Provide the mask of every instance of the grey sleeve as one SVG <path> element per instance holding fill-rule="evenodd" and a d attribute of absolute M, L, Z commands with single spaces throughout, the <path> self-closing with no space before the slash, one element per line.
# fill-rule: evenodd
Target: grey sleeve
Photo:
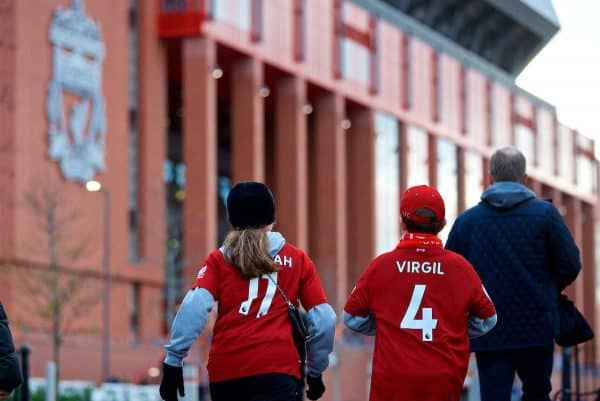
<path fill-rule="evenodd" d="M 374 316 L 371 312 L 368 316 L 362 317 L 358 316 L 354 316 L 344 311 L 343 314 L 343 321 L 345 326 L 350 329 L 361 334 L 369 336 L 374 336 L 376 333 L 375 321 Z"/>
<path fill-rule="evenodd" d="M 468 318 L 468 333 L 470 338 L 472 339 L 480 337 L 486 334 L 496 326 L 497 320 L 497 314 L 496 314 L 488 318 L 484 319 L 471 315 Z"/>
<path fill-rule="evenodd" d="M 310 309 L 307 313 L 309 339 L 307 343 L 307 365 L 308 375 L 315 377 L 323 373 L 329 364 L 329 355 L 333 349 L 337 316 L 330 304 L 322 303 Z"/>
<path fill-rule="evenodd" d="M 170 342 L 165 346 L 166 352 L 166 357 L 164 361 L 166 364 L 177 367 L 182 366 L 183 360 L 187 355 L 191 346 L 205 327 L 209 313 L 212 309 L 215 303 L 214 298 L 210 292 L 202 288 L 198 288 L 188 291 L 176 315 L 171 327 Z"/>

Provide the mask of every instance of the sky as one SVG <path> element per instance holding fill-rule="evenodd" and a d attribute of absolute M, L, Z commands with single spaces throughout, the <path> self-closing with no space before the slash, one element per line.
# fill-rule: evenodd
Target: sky
<path fill-rule="evenodd" d="M 519 76 L 516 82 L 519 86 L 556 106 L 559 120 L 565 125 L 575 129 L 584 135 L 600 141 L 600 0 L 552 0 L 562 28 L 533 60 Z M 596 144 L 596 154 L 600 156 L 600 143 Z"/>

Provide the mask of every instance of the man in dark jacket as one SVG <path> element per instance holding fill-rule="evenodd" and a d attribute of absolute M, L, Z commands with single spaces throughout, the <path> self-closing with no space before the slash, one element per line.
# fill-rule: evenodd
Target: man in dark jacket
<path fill-rule="evenodd" d="M 556 304 L 558 293 L 575 279 L 581 267 L 578 248 L 557 209 L 548 201 L 537 199 L 534 193 L 524 185 L 526 161 L 522 153 L 512 146 L 496 151 L 490 161 L 490 171 L 493 183 L 481 196 L 481 202 L 458 217 L 448 237 L 446 248 L 463 255 L 476 269 L 497 309 L 498 325 L 487 335 L 471 341 L 471 350 L 476 353 L 482 401 L 509 401 L 515 371 L 523 383 L 523 401 L 548 401 L 551 388 L 550 378 L 553 361 Z"/>
<path fill-rule="evenodd" d="M 0 301 L 0 398 L 3 398 L 7 396 L 22 382 L 22 378 L 18 358 L 15 352 L 15 349 L 8 323 L 8 319 Z"/>

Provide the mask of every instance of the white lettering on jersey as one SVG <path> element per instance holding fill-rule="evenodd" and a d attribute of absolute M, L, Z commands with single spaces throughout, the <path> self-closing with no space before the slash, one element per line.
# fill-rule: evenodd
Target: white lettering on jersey
<path fill-rule="evenodd" d="M 275 265 L 282 266 L 290 267 L 290 269 L 293 265 L 293 262 L 291 257 L 287 256 L 283 256 L 283 262 L 280 255 L 276 255 L 274 259 L 274 261 Z"/>
<path fill-rule="evenodd" d="M 405 260 L 401 262 L 396 260 L 397 269 L 401 273 L 408 273 L 431 274 L 442 275 L 446 274 L 442 271 L 442 266 L 441 262 L 432 262 L 426 261 L 422 262 L 416 261 L 409 261 Z"/>
<path fill-rule="evenodd" d="M 199 271 L 197 275 L 197 279 L 201 279 L 204 278 L 205 275 L 207 270 L 207 265 L 204 265 Z"/>

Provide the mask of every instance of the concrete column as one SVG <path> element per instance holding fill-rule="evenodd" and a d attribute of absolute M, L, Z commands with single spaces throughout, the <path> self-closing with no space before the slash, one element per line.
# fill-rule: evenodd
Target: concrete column
<path fill-rule="evenodd" d="M 347 226 L 348 230 L 348 289 L 353 288 L 361 273 L 375 256 L 376 236 L 375 198 L 376 194 L 375 175 L 375 114 L 372 110 L 364 108 L 352 109 L 349 115 L 352 125 L 347 134 L 347 146 L 348 218 Z"/>
<path fill-rule="evenodd" d="M 138 227 L 139 253 L 142 258 L 151 262 L 161 280 L 164 279 L 164 270 L 166 221 L 164 215 L 166 204 L 164 181 L 156 178 L 163 176 L 163 168 L 166 151 L 167 115 L 166 49 L 163 42 L 156 40 L 155 34 L 156 28 L 157 2 L 138 2 L 138 136 L 138 207 L 140 219 Z"/>
<path fill-rule="evenodd" d="M 463 148 L 459 147 L 457 149 L 457 187 L 458 185 L 457 199 L 459 214 L 466 210 L 466 195 L 465 191 L 466 186 L 465 181 L 465 175 L 466 171 L 465 166 L 465 152 Z"/>
<path fill-rule="evenodd" d="M 581 201 L 575 198 L 568 196 L 563 198 L 566 209 L 565 221 L 573 236 L 580 250 L 582 249 L 583 232 L 582 227 L 581 205 Z M 584 301 L 584 275 L 582 272 L 578 277 L 573 284 L 569 286 L 567 293 L 576 303 L 579 308 L 583 307 Z"/>
<path fill-rule="evenodd" d="M 582 233 L 581 252 L 583 268 L 581 273 L 583 282 L 583 288 L 584 298 L 582 311 L 593 329 L 598 322 L 597 316 L 596 295 L 596 277 L 597 267 L 595 261 L 595 228 L 594 209 L 593 205 L 587 204 L 582 204 Z M 585 344 L 584 353 L 585 361 L 589 363 L 596 360 L 596 352 L 595 341 L 591 341 Z"/>
<path fill-rule="evenodd" d="M 535 193 L 537 197 L 542 197 L 542 183 L 539 181 L 535 179 L 530 178 L 528 183 L 527 184 L 531 190 Z"/>
<path fill-rule="evenodd" d="M 438 187 L 438 168 L 437 170 L 438 161 L 437 142 L 438 138 L 432 134 L 428 133 L 427 137 L 428 147 L 428 161 L 427 159 L 429 181 L 429 185 L 433 187 Z"/>
<path fill-rule="evenodd" d="M 302 111 L 302 107 L 306 101 L 306 83 L 301 79 L 294 77 L 286 77 L 279 80 L 276 93 L 275 140 L 274 194 L 277 205 L 277 229 L 285 235 L 288 241 L 303 249 L 307 249 L 308 245 L 308 164 L 307 121 L 306 115 Z"/>
<path fill-rule="evenodd" d="M 315 105 L 315 122 L 309 151 L 311 156 L 310 211 L 309 243 L 311 255 L 317 267 L 329 300 L 339 313 L 344 304 L 346 295 L 347 269 L 346 178 L 346 133 L 341 127 L 341 120 L 344 115 L 344 99 L 338 94 L 328 93 L 320 96 Z"/>
<path fill-rule="evenodd" d="M 189 285 L 194 282 L 198 265 L 203 259 L 217 244 L 217 147 L 216 82 L 210 74 L 216 61 L 216 45 L 211 39 L 195 37 L 183 40 L 183 115 L 183 156 L 186 167 L 186 184 L 185 188 L 183 241 L 184 259 L 184 284 Z"/>
<path fill-rule="evenodd" d="M 3 228 L 0 234 L 0 257 L 4 260 L 10 260 L 15 257 L 16 248 L 15 219 L 15 205 L 21 203 L 17 194 L 15 174 L 16 144 L 18 136 L 16 131 L 17 73 L 17 0 L 9 0 L 2 3 L 0 15 L 1 38 L 0 51 L 0 119 L 0 147 L 1 151 L 0 168 L 0 218 L 3 223 Z M 11 292 L 11 285 L 2 285 L 3 291 Z M 8 293 L 2 297 L 5 303 L 9 302 L 10 294 Z M 7 278 L 0 278 L 0 282 L 4 283 Z"/>
<path fill-rule="evenodd" d="M 398 204 L 400 202 L 402 195 L 407 188 L 408 184 L 408 151 L 409 153 L 407 136 L 408 134 L 408 125 L 400 121 L 398 123 L 398 133 L 399 155 L 399 184 L 399 197 Z"/>
<path fill-rule="evenodd" d="M 233 66 L 232 89 L 232 115 L 232 179 L 234 184 L 241 181 L 253 180 L 261 182 L 265 180 L 264 135 L 264 99 L 260 97 L 259 92 L 260 87 L 263 83 L 263 76 L 264 72 L 263 65 L 259 60 L 252 58 L 242 58 L 234 62 Z"/>

